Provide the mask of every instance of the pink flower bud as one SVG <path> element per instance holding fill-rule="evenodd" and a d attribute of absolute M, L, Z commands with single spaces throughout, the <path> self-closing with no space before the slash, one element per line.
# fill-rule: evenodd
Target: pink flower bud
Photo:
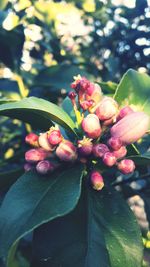
<path fill-rule="evenodd" d="M 48 132 L 48 140 L 51 145 L 54 146 L 58 145 L 62 140 L 62 136 L 60 130 L 52 130 L 52 132 L 51 130 L 49 134 Z"/>
<path fill-rule="evenodd" d="M 95 157 L 103 157 L 105 153 L 109 152 L 109 147 L 108 149 L 107 145 L 101 143 L 99 144 L 95 144 L 93 147 L 93 153 Z"/>
<path fill-rule="evenodd" d="M 96 110 L 96 114 L 100 120 L 107 120 L 111 118 L 115 115 L 117 114 L 118 109 L 118 105 L 117 103 L 113 98 L 109 97 L 104 97 L 101 102 L 97 105 Z"/>
<path fill-rule="evenodd" d="M 103 159 L 104 164 L 110 167 L 114 165 L 115 165 L 116 161 L 116 158 L 113 153 L 109 152 L 108 152 L 104 154 Z"/>
<path fill-rule="evenodd" d="M 109 142 L 107 142 L 110 147 L 114 150 L 119 150 L 121 148 L 122 144 L 122 141 L 118 138 L 112 137 L 107 141 Z"/>
<path fill-rule="evenodd" d="M 92 100 L 95 104 L 95 105 L 99 103 L 102 97 L 102 93 L 101 88 L 98 84 L 94 83 L 96 84 L 90 83 L 89 87 L 87 88 L 86 99 L 88 100 Z"/>
<path fill-rule="evenodd" d="M 67 140 L 63 140 L 65 141 L 62 141 L 59 145 L 56 150 L 56 154 L 60 160 L 65 161 L 75 161 L 77 158 L 77 150 L 75 146 L 74 147 L 73 143 Z"/>
<path fill-rule="evenodd" d="M 48 133 L 46 132 L 41 134 L 40 134 L 38 142 L 39 142 L 40 147 L 41 147 L 47 151 L 52 151 L 56 148 L 54 146 L 49 143 L 48 137 Z"/>
<path fill-rule="evenodd" d="M 104 186 L 104 181 L 102 175 L 97 171 L 93 171 L 91 174 L 90 180 L 91 180 L 92 187 L 96 190 L 98 191 L 102 189 Z"/>
<path fill-rule="evenodd" d="M 93 104 L 93 102 L 85 100 L 86 101 L 80 102 L 80 107 L 85 111 L 90 108 Z"/>
<path fill-rule="evenodd" d="M 39 138 L 38 135 L 37 135 L 34 133 L 28 133 L 30 134 L 26 135 L 25 140 L 26 143 L 34 147 L 39 147 L 38 138 Z"/>
<path fill-rule="evenodd" d="M 119 113 L 117 117 L 117 121 L 123 118 L 129 114 L 132 114 L 130 113 L 134 112 L 132 108 L 130 106 L 126 106 L 122 108 L 119 112 Z"/>
<path fill-rule="evenodd" d="M 126 156 L 127 152 L 127 150 L 125 146 L 121 146 L 121 148 L 119 150 L 113 151 L 114 156 L 118 159 L 120 159 Z"/>
<path fill-rule="evenodd" d="M 135 165 L 133 161 L 129 159 L 124 159 L 120 161 L 117 166 L 120 171 L 124 174 L 128 174 L 132 173 L 135 169 Z"/>
<path fill-rule="evenodd" d="M 26 163 L 25 162 L 24 167 L 25 172 L 29 171 L 33 169 L 33 165 L 30 164 L 30 163 Z"/>
<path fill-rule="evenodd" d="M 71 88 L 73 88 L 77 93 L 79 90 L 86 91 L 89 84 L 89 82 L 85 77 L 81 77 L 79 74 L 76 78 L 75 76 L 75 81 L 71 84 Z"/>
<path fill-rule="evenodd" d="M 90 155 L 92 151 L 93 145 L 91 141 L 91 139 L 85 137 L 81 140 L 78 140 L 78 151 L 81 156 L 88 156 Z"/>
<path fill-rule="evenodd" d="M 55 168 L 54 164 L 47 160 L 43 160 L 37 163 L 39 164 L 36 165 L 36 169 L 38 173 L 44 175 L 54 170 Z"/>
<path fill-rule="evenodd" d="M 100 123 L 98 117 L 94 114 L 90 114 L 88 115 L 83 119 L 82 124 L 82 128 L 83 130 L 89 138 L 96 139 L 96 138 L 100 137 L 101 132 L 101 128 Z"/>
<path fill-rule="evenodd" d="M 49 154 L 49 153 L 43 149 L 41 148 L 35 148 L 37 149 L 32 149 L 28 150 L 25 154 L 25 158 L 27 162 L 32 163 L 37 162 L 43 160 L 50 155 Z"/>
<path fill-rule="evenodd" d="M 144 136 L 144 135 L 147 131 L 149 127 L 150 121 L 150 117 L 146 114 L 143 112 L 132 112 L 132 113 L 126 116 L 115 124 L 111 129 L 111 136 L 114 137 L 119 138 L 122 142 L 122 143 L 126 145 L 129 144 L 136 142 L 139 139 Z"/>
<path fill-rule="evenodd" d="M 77 95 L 74 91 L 70 91 L 72 92 L 69 92 L 68 97 L 69 97 L 71 101 L 73 106 L 76 106 L 76 100 L 75 100 Z"/>

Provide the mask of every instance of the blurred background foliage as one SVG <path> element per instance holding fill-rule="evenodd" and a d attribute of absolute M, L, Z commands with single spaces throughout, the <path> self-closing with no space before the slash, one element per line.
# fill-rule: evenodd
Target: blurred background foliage
<path fill-rule="evenodd" d="M 19 100 L 28 96 L 35 96 L 47 99 L 55 103 L 60 104 L 67 94 L 73 76 L 80 74 L 88 78 L 101 84 L 104 92 L 112 94 L 115 90 L 117 84 L 125 72 L 130 68 L 150 74 L 150 0 L 74 0 L 64 1 L 58 0 L 54 1 L 50 0 L 0 0 L 0 104 L 10 101 Z M 30 125 L 24 124 L 17 120 L 12 120 L 5 117 L 0 117 L 0 188 L 1 192 L 5 192 L 9 187 L 20 175 L 23 171 L 24 152 L 26 148 L 24 141 L 24 137 L 31 129 Z M 139 188 L 125 184 L 124 188 L 125 196 L 128 191 L 127 197 L 132 196 L 131 189 L 135 190 L 135 194 L 140 194 L 144 199 L 147 211 L 150 217 L 150 202 L 148 197 L 150 190 L 150 180 L 148 186 L 144 187 L 139 183 Z M 21 254 L 17 254 L 17 258 L 16 262 L 12 263 L 12 267 L 25 266 L 29 265 Z M 27 259 L 30 260 L 30 252 L 28 239 L 21 244 L 21 250 Z M 148 259 L 150 237 L 144 234 L 144 242 Z M 144 203 L 140 207 L 143 213 Z M 146 148 L 149 141 L 145 140 Z M 148 266 L 146 261 L 143 266 Z M 0 194 L 1 199 L 4 194 Z M 148 229 L 148 225 L 144 229 Z"/>

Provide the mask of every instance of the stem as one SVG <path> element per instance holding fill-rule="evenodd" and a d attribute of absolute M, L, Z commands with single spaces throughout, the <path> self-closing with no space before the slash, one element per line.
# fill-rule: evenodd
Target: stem
<path fill-rule="evenodd" d="M 23 98 L 27 97 L 27 96 L 29 92 L 29 91 L 25 86 L 21 76 L 17 74 L 14 75 L 16 82 L 17 80 L 18 85 L 21 98 Z"/>

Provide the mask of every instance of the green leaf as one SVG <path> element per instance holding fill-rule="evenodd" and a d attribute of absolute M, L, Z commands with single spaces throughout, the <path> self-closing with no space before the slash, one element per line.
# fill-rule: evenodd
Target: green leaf
<path fill-rule="evenodd" d="M 18 168 L 16 169 L 10 170 L 3 172 L 1 170 L 0 177 L 0 190 L 5 189 L 12 185 L 19 177 L 19 176 L 23 174 L 23 170 L 22 168 Z"/>
<path fill-rule="evenodd" d="M 110 81 L 106 82 L 101 82 L 97 83 L 101 86 L 103 92 L 105 93 L 112 94 L 114 93 L 117 87 L 117 84 Z"/>
<path fill-rule="evenodd" d="M 23 121 L 29 123 L 39 129 L 49 130 L 48 129 L 52 124 L 51 120 L 52 121 L 56 122 L 65 128 L 75 133 L 75 125 L 74 123 L 68 114 L 61 108 L 54 104 L 47 101 L 46 100 L 34 97 L 29 97 L 17 102 L 5 104 L 0 105 L 0 115 L 7 116 L 9 117 L 18 119 Z"/>
<path fill-rule="evenodd" d="M 138 73 L 138 72 L 131 69 L 129 69 L 124 75 L 119 84 L 116 90 L 114 97 L 119 104 L 123 105 L 127 105 L 127 104 L 131 105 L 132 104 L 136 106 L 137 106 L 138 110 L 142 109 L 143 110 L 150 115 L 150 77 L 146 74 L 142 73 Z"/>
<path fill-rule="evenodd" d="M 79 203 L 73 212 L 62 218 L 55 219 L 54 221 L 42 226 L 35 231 L 33 241 L 33 253 L 34 257 L 32 267 L 40 266 L 71 267 L 117 267 L 141 267 L 143 249 L 141 235 L 138 225 L 132 212 L 127 205 L 124 199 L 114 190 L 106 188 L 99 192 L 92 190 L 88 190 L 87 194 L 82 193 Z"/>
<path fill-rule="evenodd" d="M 2 28 L 0 28 L 0 38 L 1 42 L 0 49 L 0 61 L 1 61 L 7 66 L 15 71 L 19 72 L 18 71 L 20 67 L 21 60 L 23 48 L 23 46 L 25 38 L 24 33 L 24 29 L 22 25 L 17 26 L 17 27 L 10 31 L 8 31 Z M 7 50 L 7 54 L 6 52 Z"/>
<path fill-rule="evenodd" d="M 113 190 L 109 190 L 105 189 L 98 200 L 96 194 L 92 200 L 97 199 L 97 208 L 100 208 L 101 223 L 104 233 L 106 244 L 107 249 L 109 254 L 110 264 L 111 267 L 141 267 L 142 260 L 143 256 L 143 248 L 142 241 L 141 232 L 134 216 L 132 212 L 128 206 L 123 198 L 117 192 Z"/>
<path fill-rule="evenodd" d="M 79 73 L 82 77 L 83 76 L 89 77 L 89 75 L 85 70 L 73 65 L 72 66 L 64 64 L 60 65 L 58 65 L 47 68 L 41 71 L 39 75 L 36 77 L 35 84 L 37 84 L 39 86 L 53 87 L 55 91 L 58 90 L 65 89 L 68 91 L 70 91 L 70 85 L 73 80 L 73 76 L 77 76 Z"/>
<path fill-rule="evenodd" d="M 11 256 L 11 252 L 15 253 L 13 249 L 17 241 L 26 234 L 30 232 L 38 226 L 42 224 L 64 215 L 72 211 L 76 205 L 79 199 L 81 190 L 81 180 L 83 171 L 83 167 L 81 165 L 77 165 L 63 172 L 57 173 L 52 174 L 51 177 L 42 177 L 33 172 L 28 172 L 23 175 L 11 188 L 6 195 L 1 208 L 0 213 L 0 256 L 8 256 L 8 263 Z"/>
<path fill-rule="evenodd" d="M 135 164 L 140 166 L 141 165 L 145 165 L 146 167 L 147 163 L 149 166 L 150 162 L 150 152 L 146 152 L 146 153 L 139 155 L 130 156 L 127 158 L 134 160 Z"/>
<path fill-rule="evenodd" d="M 7 7 L 8 1 L 8 0 L 0 0 L 0 10 L 5 9 L 6 5 Z"/>

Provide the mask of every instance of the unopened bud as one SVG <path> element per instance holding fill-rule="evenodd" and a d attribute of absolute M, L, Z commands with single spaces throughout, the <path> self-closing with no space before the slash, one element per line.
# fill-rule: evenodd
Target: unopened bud
<path fill-rule="evenodd" d="M 115 165 L 116 161 L 116 158 L 113 153 L 109 152 L 108 152 L 104 154 L 103 159 L 104 164 L 110 167 L 114 165 Z"/>
<path fill-rule="evenodd" d="M 111 129 L 111 136 L 114 137 L 119 138 L 122 142 L 122 143 L 126 145 L 129 144 L 136 142 L 138 139 L 142 138 L 147 131 L 149 127 L 150 121 L 150 117 L 146 114 L 143 112 L 132 112 L 132 113 L 126 116 L 122 119 L 117 122 Z"/>
<path fill-rule="evenodd" d="M 54 164 L 47 160 L 43 160 L 37 163 L 39 164 L 36 165 L 36 169 L 38 173 L 44 175 L 54 170 L 55 168 Z"/>
<path fill-rule="evenodd" d="M 91 104 L 91 101 L 90 101 L 84 100 L 86 101 L 80 102 L 80 107 L 85 111 L 90 108 L 93 104 L 93 101 Z"/>
<path fill-rule="evenodd" d="M 119 150 L 113 151 L 114 156 L 118 159 L 120 159 L 126 156 L 127 152 L 127 150 L 125 146 L 121 146 L 121 148 Z"/>
<path fill-rule="evenodd" d="M 26 163 L 25 162 L 24 167 L 25 172 L 29 171 L 33 169 L 33 165 L 29 163 Z"/>
<path fill-rule="evenodd" d="M 78 151 L 81 156 L 88 156 L 90 155 L 92 151 L 93 145 L 91 141 L 91 139 L 85 137 L 81 140 L 78 140 Z"/>
<path fill-rule="evenodd" d="M 75 100 L 77 95 L 74 91 L 70 91 L 72 92 L 69 92 L 68 97 L 69 97 L 71 101 L 73 106 L 76 106 L 76 100 Z"/>
<path fill-rule="evenodd" d="M 37 135 L 34 133 L 28 133 L 30 134 L 26 135 L 25 140 L 26 143 L 34 147 L 39 147 L 38 138 L 39 138 L 38 135 Z"/>
<path fill-rule="evenodd" d="M 25 158 L 27 162 L 31 163 L 35 163 L 39 161 L 43 160 L 50 155 L 49 154 L 49 153 L 43 149 L 41 148 L 34 148 L 36 149 L 31 149 L 26 152 L 25 154 Z"/>
<path fill-rule="evenodd" d="M 102 97 L 102 93 L 101 88 L 98 84 L 90 83 L 90 84 L 87 89 L 86 99 L 88 100 L 92 100 L 95 104 L 95 105 L 99 103 Z"/>
<path fill-rule="evenodd" d="M 113 98 L 109 97 L 104 97 L 101 102 L 97 105 L 96 110 L 96 114 L 101 121 L 110 119 L 115 115 L 117 114 L 118 109 L 118 105 L 117 103 Z"/>
<path fill-rule="evenodd" d="M 41 133 L 38 140 L 40 147 L 41 147 L 47 151 L 52 151 L 56 148 L 54 146 L 49 143 L 48 137 L 48 133 L 46 131 L 45 133 Z"/>
<path fill-rule="evenodd" d="M 104 181 L 102 175 L 97 171 L 93 171 L 91 174 L 90 180 L 91 180 L 92 187 L 96 190 L 98 191 L 102 189 L 104 186 Z"/>
<path fill-rule="evenodd" d="M 133 112 L 134 112 L 132 108 L 130 106 L 126 106 L 122 108 L 119 112 L 118 117 L 117 115 L 117 120 L 119 120 L 132 113 Z"/>
<path fill-rule="evenodd" d="M 89 138 L 96 139 L 96 138 L 100 137 L 101 132 L 101 128 L 100 123 L 98 117 L 94 114 L 90 114 L 88 115 L 83 119 L 82 124 L 82 128 L 83 130 Z"/>
<path fill-rule="evenodd" d="M 60 130 L 51 130 L 53 131 L 49 130 L 51 131 L 48 133 L 48 140 L 51 145 L 54 146 L 58 145 L 62 140 L 62 136 Z"/>
<path fill-rule="evenodd" d="M 56 150 L 56 154 L 59 159 L 63 161 L 75 161 L 77 158 L 77 150 L 75 146 L 74 147 L 73 143 L 67 140 L 63 140 L 65 141 L 62 141 L 59 145 Z"/>
<path fill-rule="evenodd" d="M 124 174 L 128 174 L 132 173 L 135 169 L 135 165 L 133 161 L 133 160 L 128 159 L 124 159 L 120 161 L 117 166 L 120 171 Z"/>
<path fill-rule="evenodd" d="M 121 148 L 122 144 L 122 141 L 118 138 L 112 137 L 107 141 L 109 142 L 107 142 L 110 147 L 114 150 L 119 150 Z"/>
<path fill-rule="evenodd" d="M 93 155 L 96 157 L 103 157 L 105 153 L 109 152 L 109 149 L 107 145 L 101 143 L 99 144 L 95 144 L 93 147 Z"/>

